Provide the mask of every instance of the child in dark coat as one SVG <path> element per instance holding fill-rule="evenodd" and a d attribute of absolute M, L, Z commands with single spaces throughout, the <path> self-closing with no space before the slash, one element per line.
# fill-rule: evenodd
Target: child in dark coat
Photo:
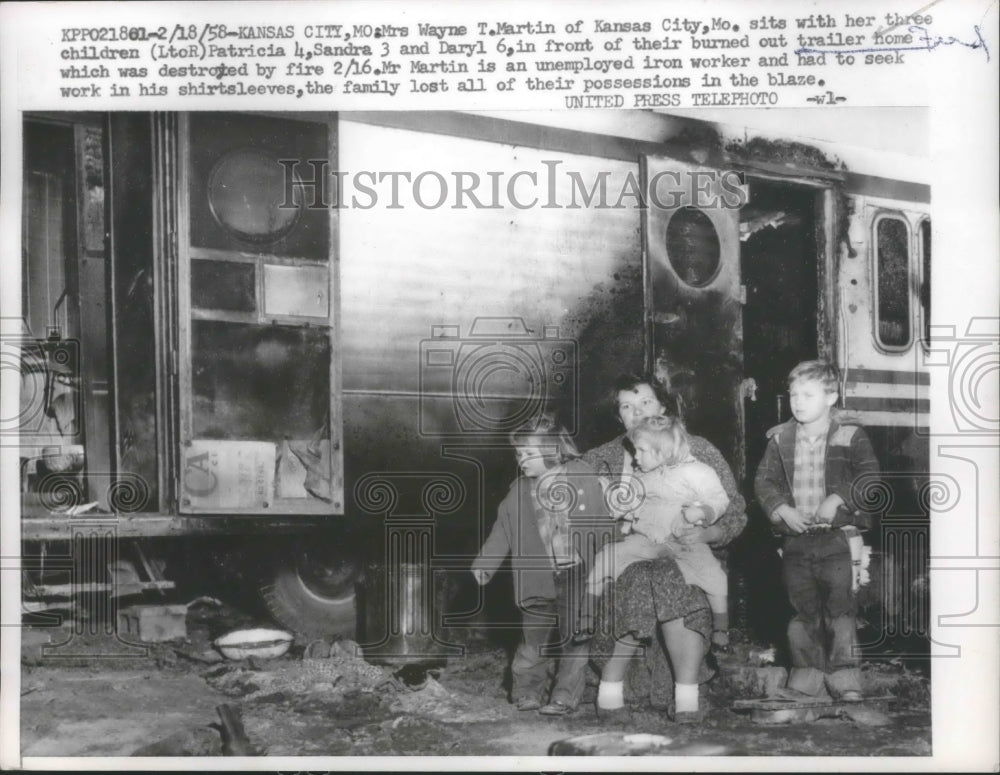
<path fill-rule="evenodd" d="M 511 664 L 513 680 L 512 698 L 519 710 L 536 710 L 545 715 L 560 716 L 575 710 L 583 693 L 589 650 L 587 643 L 573 643 L 572 636 L 577 630 L 584 581 L 597 544 L 614 528 L 596 475 L 582 460 L 567 433 L 546 414 L 535 423 L 512 432 L 511 438 L 522 473 L 499 506 L 497 519 L 471 569 L 479 585 L 486 584 L 509 553 L 512 557 L 516 601 L 522 612 L 523 637 Z M 554 667 L 555 679 L 550 695 L 546 690 Z"/>

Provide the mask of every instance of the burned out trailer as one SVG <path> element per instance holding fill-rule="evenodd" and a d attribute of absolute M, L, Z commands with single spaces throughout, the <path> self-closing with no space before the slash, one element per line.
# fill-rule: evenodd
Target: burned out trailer
<path fill-rule="evenodd" d="M 260 589 L 274 618 L 305 636 L 356 633 L 358 581 L 383 616 L 376 598 L 399 581 L 402 567 L 419 570 L 413 589 L 460 585 L 516 469 L 504 439 L 512 426 L 553 407 L 586 449 L 617 432 L 605 393 L 619 372 L 656 370 L 678 391 L 689 428 L 716 443 L 744 482 L 761 456 L 765 429 L 788 417 L 783 378 L 799 359 L 825 356 L 843 369 L 842 406 L 872 430 L 884 468 L 900 474 L 900 493 L 916 488 L 926 454 L 927 380 L 920 356 L 929 319 L 930 190 L 903 164 L 891 175 L 854 171 L 818 147 L 670 115 L 642 112 L 519 114 L 411 113 L 288 114 L 196 113 L 28 114 L 24 124 L 22 407 L 22 528 L 26 557 L 53 557 L 45 547 L 70 542 L 67 567 L 86 562 L 98 576 L 135 544 L 150 587 L 170 572 L 155 556 L 169 538 L 216 543 Z M 475 604 L 451 613 L 451 627 L 476 620 Z M 925 541 L 926 525 L 910 521 L 907 542 Z M 46 584 L 36 572 L 25 591 L 44 596 Z"/>

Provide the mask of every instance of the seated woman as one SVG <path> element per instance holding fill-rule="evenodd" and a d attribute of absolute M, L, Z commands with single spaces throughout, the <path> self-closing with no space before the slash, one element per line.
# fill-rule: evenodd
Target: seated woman
<path fill-rule="evenodd" d="M 634 665 L 629 684 L 648 697 L 653 707 L 666 708 L 674 701 L 676 722 L 693 722 L 701 719 L 697 686 L 711 675 L 704 663 L 712 633 L 712 616 L 707 597 L 701 589 L 687 584 L 675 560 L 667 556 L 660 559 L 635 563 L 627 569 L 603 598 L 596 636 L 592 645 L 592 658 L 603 666 L 598 698 L 598 712 L 609 716 L 624 708 L 624 683 L 630 663 Z M 719 549 L 741 533 L 746 524 L 745 505 L 730 468 L 717 448 L 702 437 L 690 436 L 690 450 L 694 458 L 710 466 L 718 475 L 731 503 L 720 519 L 711 525 L 689 527 L 676 537 L 683 544 L 705 543 Z M 675 404 L 655 378 L 624 375 L 616 381 L 613 392 L 617 414 L 627 432 L 647 417 L 663 415 Z M 610 481 L 612 503 L 618 486 L 630 480 L 634 462 L 623 435 L 586 453 L 582 459 Z M 656 644 L 658 630 L 662 636 L 669 662 L 659 648 L 647 648 L 644 662 L 632 661 L 644 645 Z"/>

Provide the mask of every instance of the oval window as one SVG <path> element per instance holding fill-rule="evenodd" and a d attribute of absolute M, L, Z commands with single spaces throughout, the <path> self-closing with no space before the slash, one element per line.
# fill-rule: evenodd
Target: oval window
<path fill-rule="evenodd" d="M 677 210 L 671 217 L 666 230 L 666 249 L 668 258 L 674 270 L 686 284 L 696 287 L 704 287 L 714 279 L 719 270 L 721 257 L 721 247 L 717 232 L 709 217 L 703 211 L 691 206 L 686 206 Z"/>
<path fill-rule="evenodd" d="M 210 208 L 214 218 L 223 228 L 239 240 L 257 245 L 273 243 L 285 237 L 294 227 L 300 215 L 302 201 L 286 203 L 285 167 L 273 156 L 256 149 L 243 148 L 229 152 L 219 160 L 211 172 L 208 183 L 208 196 Z M 287 186 L 288 191 L 294 191 L 294 186 Z"/>

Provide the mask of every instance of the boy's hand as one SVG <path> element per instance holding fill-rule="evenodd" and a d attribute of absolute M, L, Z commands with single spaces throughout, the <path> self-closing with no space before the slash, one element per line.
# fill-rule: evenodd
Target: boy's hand
<path fill-rule="evenodd" d="M 797 535 L 802 533 L 810 526 L 810 522 L 794 507 L 788 504 L 783 504 L 774 511 L 773 517 L 784 522 L 792 533 Z"/>
<path fill-rule="evenodd" d="M 472 569 L 471 571 L 478 585 L 482 586 L 486 584 L 490 579 L 490 575 L 488 571 L 481 569 Z"/>
<path fill-rule="evenodd" d="M 843 499 L 838 494 L 831 494 L 821 503 L 816 512 L 815 517 L 815 522 L 821 524 L 830 524 L 834 519 L 840 506 L 844 505 Z"/>

